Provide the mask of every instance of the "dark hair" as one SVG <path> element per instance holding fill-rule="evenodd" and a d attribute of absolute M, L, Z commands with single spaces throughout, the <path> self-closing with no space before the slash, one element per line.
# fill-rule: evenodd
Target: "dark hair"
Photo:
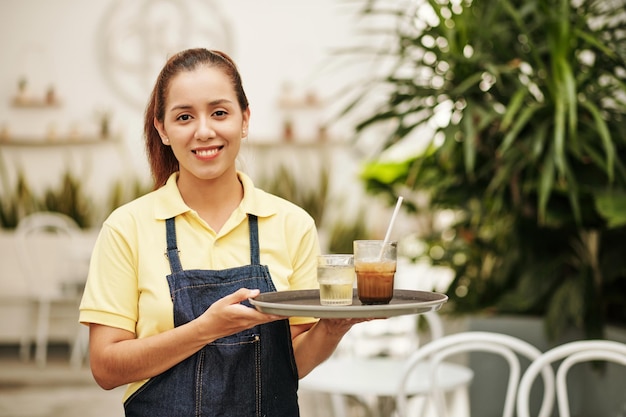
<path fill-rule="evenodd" d="M 146 108 L 144 120 L 144 133 L 146 150 L 154 183 L 155 190 L 164 185 L 171 174 L 179 169 L 178 162 L 170 146 L 164 145 L 154 124 L 154 118 L 163 123 L 165 112 L 165 103 L 171 79 L 183 71 L 192 71 L 200 66 L 215 67 L 220 69 L 230 78 L 240 107 L 243 112 L 248 108 L 248 103 L 239 72 L 233 60 L 223 52 L 201 48 L 183 50 L 169 58 L 159 74 L 151 94 L 149 102 Z"/>

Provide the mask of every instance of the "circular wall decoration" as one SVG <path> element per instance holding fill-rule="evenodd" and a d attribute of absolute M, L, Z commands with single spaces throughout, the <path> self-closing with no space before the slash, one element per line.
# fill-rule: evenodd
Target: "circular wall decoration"
<path fill-rule="evenodd" d="M 233 38 L 230 26 L 214 0 L 144 0 L 134 1 L 114 0 L 104 15 L 97 36 L 97 45 L 99 65 L 105 78 L 117 95 L 134 107 L 144 108 L 157 75 L 168 57 L 172 54 L 186 48 L 199 47 L 221 50 L 233 54 Z"/>

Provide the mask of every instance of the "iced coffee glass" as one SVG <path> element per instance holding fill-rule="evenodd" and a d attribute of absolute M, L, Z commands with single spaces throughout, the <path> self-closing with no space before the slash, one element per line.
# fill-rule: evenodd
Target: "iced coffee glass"
<path fill-rule="evenodd" d="M 356 240 L 354 243 L 354 261 L 357 280 L 357 289 L 358 297 L 362 304 L 388 304 L 393 297 L 394 285 L 394 279 L 397 261 L 397 242 L 385 242 L 382 240 Z"/>
<path fill-rule="evenodd" d="M 353 298 L 353 290 L 355 278 L 354 256 L 350 254 L 327 254 L 318 256 L 317 273 L 317 277 L 320 288 L 320 304 L 336 306 L 339 305 L 351 305 Z"/>

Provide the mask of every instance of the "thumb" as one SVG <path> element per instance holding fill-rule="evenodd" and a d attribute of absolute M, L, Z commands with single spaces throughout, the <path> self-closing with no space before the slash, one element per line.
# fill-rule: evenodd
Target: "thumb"
<path fill-rule="evenodd" d="M 253 298 L 260 294 L 260 289 L 254 289 L 240 288 L 235 292 L 223 298 L 230 304 L 236 304 L 249 299 L 249 298 Z"/>

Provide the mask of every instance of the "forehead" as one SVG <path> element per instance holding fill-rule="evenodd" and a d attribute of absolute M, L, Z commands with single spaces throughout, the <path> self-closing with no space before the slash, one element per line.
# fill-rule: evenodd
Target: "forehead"
<path fill-rule="evenodd" d="M 167 100 L 173 99 L 181 95 L 186 97 L 191 96 L 205 95 L 216 96 L 225 96 L 234 97 L 236 93 L 229 77 L 220 67 L 203 65 L 187 71 L 181 71 L 170 79 L 167 94 Z"/>

